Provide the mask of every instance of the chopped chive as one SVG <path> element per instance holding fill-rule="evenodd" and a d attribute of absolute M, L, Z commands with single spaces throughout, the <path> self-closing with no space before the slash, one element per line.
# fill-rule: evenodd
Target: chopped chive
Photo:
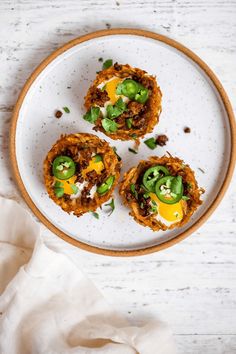
<path fill-rule="evenodd" d="M 137 139 L 137 134 L 133 133 L 132 135 L 131 133 L 131 137 L 134 139 Z"/>
<path fill-rule="evenodd" d="M 136 200 L 137 198 L 138 200 L 138 193 L 137 192 L 134 184 L 131 184 L 130 187 L 131 192 L 134 194 Z"/>
<path fill-rule="evenodd" d="M 103 69 L 107 69 L 113 65 L 113 60 L 111 59 L 107 59 L 103 64 L 103 65 L 102 69 L 105 70 Z"/>
<path fill-rule="evenodd" d="M 119 162 L 120 161 L 123 159 L 118 155 L 117 150 L 117 148 L 115 146 L 113 147 L 112 148 L 115 153 Z"/>
<path fill-rule="evenodd" d="M 131 148 L 128 148 L 128 150 L 134 154 L 138 154 L 139 153 L 135 150 Z"/>
<path fill-rule="evenodd" d="M 125 121 L 128 128 L 130 129 L 132 126 L 132 118 L 127 118 L 129 119 L 125 119 L 127 120 Z"/>
<path fill-rule="evenodd" d="M 94 162 L 97 162 L 95 163 L 102 161 L 102 156 L 98 154 L 94 156 Z"/>
<path fill-rule="evenodd" d="M 182 200 L 188 200 L 191 199 L 187 196 L 183 195 L 182 198 Z"/>
<path fill-rule="evenodd" d="M 151 209 L 151 210 L 154 214 L 157 210 L 157 207 L 156 206 L 152 206 Z"/>
<path fill-rule="evenodd" d="M 105 206 L 109 206 L 111 209 L 110 213 L 109 211 L 109 216 L 112 214 L 115 208 L 115 205 L 113 197 L 111 201 L 112 202 L 105 204 Z"/>
<path fill-rule="evenodd" d="M 97 219 L 99 219 L 99 214 L 96 212 L 91 212 L 92 215 Z"/>
<path fill-rule="evenodd" d="M 147 192 L 148 193 L 144 193 L 143 196 L 145 199 L 149 198 L 149 193 Z"/>
<path fill-rule="evenodd" d="M 150 138 L 144 141 L 144 142 L 150 149 L 154 150 L 157 146 L 155 138 L 151 137 L 153 138 Z"/>
<path fill-rule="evenodd" d="M 63 107 L 64 112 L 66 113 L 70 113 L 70 109 L 69 108 L 65 106 L 66 107 Z"/>
<path fill-rule="evenodd" d="M 56 197 L 61 198 L 64 194 L 64 188 L 59 187 L 55 187 L 57 188 L 54 188 L 54 192 L 56 196 Z"/>
<path fill-rule="evenodd" d="M 79 190 L 77 186 L 73 184 L 70 185 L 70 186 L 73 192 L 73 194 L 76 194 L 78 191 Z"/>

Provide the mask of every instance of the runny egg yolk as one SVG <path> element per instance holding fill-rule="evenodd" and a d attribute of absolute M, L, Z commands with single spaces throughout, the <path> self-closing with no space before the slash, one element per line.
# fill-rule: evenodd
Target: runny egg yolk
<path fill-rule="evenodd" d="M 167 204 L 160 201 L 156 195 L 157 194 L 151 193 L 150 192 L 150 196 L 151 200 L 155 201 L 158 207 L 158 212 L 162 218 L 163 218 L 169 222 L 178 222 L 182 220 L 184 215 L 183 210 L 185 201 L 180 200 L 180 201 L 174 204 Z"/>
<path fill-rule="evenodd" d="M 89 164 L 86 169 L 83 170 L 82 173 L 83 178 L 85 178 L 87 173 L 94 170 L 98 173 L 96 174 L 100 174 L 103 169 L 104 169 L 104 165 L 103 161 L 100 161 L 96 162 L 96 160 L 95 155 L 93 158 L 92 156 L 92 160 L 89 163 Z"/>
<path fill-rule="evenodd" d="M 114 105 L 119 98 L 120 96 L 116 94 L 116 89 L 118 84 L 124 80 L 120 78 L 114 78 L 112 79 L 106 83 L 105 88 L 106 91 L 110 99 L 112 105 Z"/>
<path fill-rule="evenodd" d="M 71 187 L 71 185 L 74 185 L 77 177 L 75 176 L 73 176 L 67 180 L 61 180 L 55 177 L 54 176 L 55 182 L 58 181 L 61 183 L 61 187 L 64 188 L 64 193 L 70 195 L 74 194 L 74 192 Z"/>

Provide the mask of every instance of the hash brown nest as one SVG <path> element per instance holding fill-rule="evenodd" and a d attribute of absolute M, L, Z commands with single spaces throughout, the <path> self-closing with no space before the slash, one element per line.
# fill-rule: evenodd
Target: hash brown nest
<path fill-rule="evenodd" d="M 149 92 L 148 100 L 143 104 L 133 101 L 133 100 L 128 103 L 128 110 L 122 114 L 117 118 L 118 128 L 116 132 L 111 133 L 106 132 L 103 127 L 101 122 L 102 118 L 101 114 L 97 120 L 93 129 L 102 132 L 111 138 L 117 140 L 131 140 L 135 138 L 142 138 L 146 134 L 152 132 L 155 126 L 158 122 L 161 111 L 161 102 L 162 94 L 160 88 L 157 84 L 156 78 L 147 74 L 146 71 L 137 68 L 133 68 L 127 64 L 125 65 L 121 65 L 116 63 L 112 66 L 99 72 L 89 89 L 86 96 L 84 105 L 87 111 L 88 111 L 94 106 L 104 107 L 104 105 L 109 99 L 107 92 L 97 88 L 98 85 L 114 77 L 123 78 L 131 78 L 144 86 Z M 129 128 L 126 126 L 125 121 L 128 117 L 133 119 L 133 127 Z"/>
<path fill-rule="evenodd" d="M 181 227 L 187 223 L 192 215 L 202 203 L 200 199 L 201 194 L 204 193 L 204 189 L 199 188 L 193 170 L 180 159 L 171 156 L 155 157 L 151 157 L 147 160 L 140 161 L 137 167 L 132 168 L 126 172 L 120 185 L 119 192 L 123 200 L 124 204 L 128 206 L 131 210 L 130 215 L 141 225 L 150 227 L 154 231 L 171 229 Z M 138 202 L 135 198 L 130 198 L 130 185 L 137 183 L 139 176 L 142 176 L 147 169 L 157 164 L 165 166 L 169 170 L 171 175 L 174 176 L 180 175 L 182 177 L 184 188 L 184 194 L 188 196 L 190 199 L 186 201 L 186 207 L 184 211 L 184 215 L 182 220 L 171 225 L 169 227 L 157 220 L 154 215 L 142 216 L 140 212 L 141 211 Z"/>
<path fill-rule="evenodd" d="M 116 154 L 106 141 L 100 139 L 96 136 L 92 134 L 78 133 L 79 134 L 62 135 L 60 139 L 55 143 L 47 155 L 43 165 L 45 185 L 50 198 L 65 211 L 68 213 L 72 213 L 78 217 L 89 211 L 94 211 L 111 197 L 115 187 L 117 185 L 120 174 L 121 163 L 119 162 Z M 62 155 L 71 157 L 76 164 L 76 170 L 75 175 L 77 175 L 78 179 L 81 174 L 81 167 L 88 165 L 88 161 L 91 160 L 92 154 L 98 154 L 102 155 L 104 165 L 104 169 L 98 179 L 100 185 L 111 175 L 115 177 L 113 184 L 106 194 L 102 195 L 95 193 L 93 198 L 86 197 L 85 195 L 75 199 L 71 199 L 69 195 L 65 194 L 60 198 L 56 197 L 53 188 L 55 181 L 52 171 L 52 163 L 57 156 Z M 89 180 L 88 189 L 90 190 L 95 185 L 94 181 Z"/>

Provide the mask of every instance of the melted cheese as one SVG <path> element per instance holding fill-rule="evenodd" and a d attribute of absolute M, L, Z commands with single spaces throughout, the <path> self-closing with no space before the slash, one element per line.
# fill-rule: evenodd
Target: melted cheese
<path fill-rule="evenodd" d="M 91 171 L 95 170 L 97 174 L 101 174 L 101 172 L 104 168 L 104 164 L 103 161 L 101 161 L 95 162 L 96 158 L 95 155 L 93 158 L 92 156 L 92 160 L 89 163 L 88 167 L 82 171 L 82 174 L 83 178 L 86 178 L 86 174 Z"/>
<path fill-rule="evenodd" d="M 77 178 L 76 176 L 72 176 L 70 179 L 66 180 L 61 180 L 55 177 L 54 178 L 55 182 L 58 181 L 61 183 L 61 187 L 64 188 L 64 193 L 69 194 L 67 195 L 72 195 L 74 193 L 71 187 L 71 185 L 74 185 L 75 183 L 76 178 Z"/>

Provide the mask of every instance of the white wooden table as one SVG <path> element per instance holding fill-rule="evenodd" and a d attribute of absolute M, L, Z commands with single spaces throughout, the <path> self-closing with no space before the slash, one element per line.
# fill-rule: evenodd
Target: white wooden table
<path fill-rule="evenodd" d="M 209 221 L 199 231 L 183 242 L 162 252 L 137 258 L 117 259 L 90 254 L 68 245 L 45 229 L 45 234 L 51 244 L 59 245 L 72 255 L 110 302 L 134 322 L 141 322 L 154 317 L 162 318 L 170 324 L 175 335 L 179 353 L 230 354 L 236 353 L 236 191 L 235 178 L 223 201 Z M 0 195 L 15 199 L 24 204 L 12 179 L 8 153 L 8 133 L 13 106 L 22 86 L 29 75 L 45 56 L 69 40 L 86 33 L 108 27 L 132 27 L 148 29 L 168 36 L 181 42 L 197 53 L 216 73 L 227 91 L 233 105 L 236 109 L 236 2 L 220 0 L 192 0 L 188 1 L 168 0 L 153 1 L 114 0 L 0 0 L 0 51 L 1 55 L 0 68 L 0 135 L 1 153 L 0 168 L 1 174 Z M 158 353 L 158 349 L 153 349 L 153 354 Z"/>

